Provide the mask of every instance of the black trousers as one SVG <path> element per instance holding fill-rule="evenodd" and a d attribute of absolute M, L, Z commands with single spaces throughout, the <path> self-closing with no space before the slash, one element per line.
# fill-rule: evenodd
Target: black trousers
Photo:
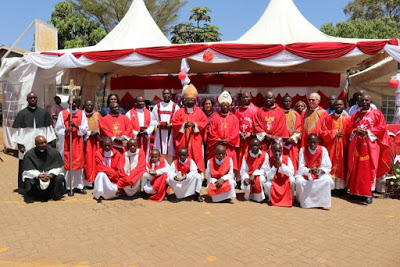
<path fill-rule="evenodd" d="M 39 179 L 25 179 L 25 191 L 27 195 L 35 197 L 37 199 L 44 200 L 48 200 L 52 198 L 55 200 L 59 200 L 66 192 L 64 182 L 65 184 L 65 180 L 64 175 L 59 175 L 54 178 L 50 179 L 50 183 L 47 189 L 43 191 L 40 187 L 40 184 Z"/>

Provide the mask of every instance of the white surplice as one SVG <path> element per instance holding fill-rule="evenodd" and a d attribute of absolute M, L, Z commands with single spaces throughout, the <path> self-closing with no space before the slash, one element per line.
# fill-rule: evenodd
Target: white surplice
<path fill-rule="evenodd" d="M 234 179 L 233 164 L 233 162 L 231 158 L 229 158 L 230 162 L 230 169 L 228 173 L 220 178 L 219 179 L 228 180 L 231 188 L 232 189 L 228 192 L 211 196 L 212 201 L 215 202 L 220 202 L 237 196 L 236 195 L 235 189 L 236 183 Z M 207 163 L 207 191 L 208 189 L 208 185 L 211 183 L 215 184 L 218 180 L 218 179 L 212 177 L 211 178 L 210 165 L 209 161 L 215 159 L 213 158 L 212 157 Z M 223 164 L 224 160 L 220 161 L 216 159 L 215 158 L 216 164 L 221 165 Z"/>
<path fill-rule="evenodd" d="M 186 175 L 186 179 L 182 181 L 177 181 L 174 179 L 178 173 L 177 169 L 174 161 L 171 165 L 170 171 L 168 175 L 167 183 L 173 190 L 177 198 L 180 199 L 190 196 L 195 194 L 195 192 L 199 193 L 201 192 L 202 180 L 200 175 L 197 170 L 197 166 L 191 158 L 190 167 L 190 172 Z M 188 159 L 185 161 L 182 165 L 186 163 Z"/>
<path fill-rule="evenodd" d="M 308 148 L 310 147 L 304 147 L 300 149 L 299 156 L 299 165 L 298 170 L 295 177 L 296 179 L 296 198 L 302 208 L 327 207 L 325 208 L 331 207 L 331 191 L 334 187 L 334 182 L 330 174 L 332 166 L 329 156 L 328 152 L 325 147 L 321 146 L 322 150 L 322 159 L 321 164 L 319 168 L 325 173 L 318 175 L 318 179 L 313 180 L 309 171 L 310 169 L 305 166 L 304 153 L 304 149 L 309 149 L 310 153 L 314 154 L 317 150 L 313 151 Z M 308 181 L 302 176 L 308 176 Z"/>

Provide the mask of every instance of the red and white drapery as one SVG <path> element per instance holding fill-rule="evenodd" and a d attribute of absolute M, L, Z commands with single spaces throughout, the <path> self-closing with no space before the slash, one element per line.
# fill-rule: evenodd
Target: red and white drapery
<path fill-rule="evenodd" d="M 175 45 L 160 47 L 102 51 L 55 53 L 51 52 L 35 53 L 29 53 L 26 57 L 27 61 L 43 69 L 58 68 L 81 68 L 92 65 L 97 62 L 111 62 L 122 66 L 133 67 L 144 66 L 162 61 L 168 61 L 186 58 L 197 61 L 207 63 L 227 63 L 239 60 L 249 60 L 260 65 L 276 67 L 284 67 L 297 65 L 312 60 L 328 60 L 343 57 L 350 57 L 362 55 L 373 55 L 378 53 L 385 49 L 390 55 L 391 47 L 398 47 L 398 39 L 378 41 L 366 41 L 355 43 L 324 42 L 320 43 L 296 43 L 285 45 L 242 44 L 232 43 L 200 44 Z"/>

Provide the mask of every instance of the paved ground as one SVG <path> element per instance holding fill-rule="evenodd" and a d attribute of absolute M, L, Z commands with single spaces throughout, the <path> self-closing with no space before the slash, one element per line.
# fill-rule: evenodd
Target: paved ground
<path fill-rule="evenodd" d="M 329 210 L 316 209 L 306 210 L 298 207 L 288 208 L 269 207 L 268 205 L 242 201 L 243 195 L 238 191 L 238 199 L 228 203 L 215 204 L 189 201 L 155 203 L 141 199 L 119 199 L 98 204 L 92 197 L 90 190 L 88 195 L 77 195 L 63 198 L 60 202 L 30 202 L 15 192 L 18 159 L 0 153 L 4 161 L 0 163 L 0 266 L 7 266 L 111 266 L 224 266 L 228 265 L 233 266 L 291 266 L 321 265 L 334 266 L 400 266 L 400 200 L 375 198 L 374 203 L 369 206 L 352 203 L 347 199 L 333 198 L 333 207 Z"/>

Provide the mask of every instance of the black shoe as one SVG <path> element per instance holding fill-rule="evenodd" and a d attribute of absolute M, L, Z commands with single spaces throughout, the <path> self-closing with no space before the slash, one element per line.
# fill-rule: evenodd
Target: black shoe
<path fill-rule="evenodd" d="M 74 196 L 74 191 L 68 190 L 68 196 Z"/>
<path fill-rule="evenodd" d="M 195 200 L 200 203 L 204 201 L 203 200 L 199 193 L 196 192 L 195 195 Z"/>
<path fill-rule="evenodd" d="M 101 203 L 100 204 L 103 202 L 101 201 L 105 199 L 101 196 L 97 199 L 97 203 Z"/>
<path fill-rule="evenodd" d="M 163 201 L 168 201 L 168 197 L 167 194 L 166 194 L 163 199 Z"/>
<path fill-rule="evenodd" d="M 149 197 L 149 195 L 145 192 L 143 191 L 141 194 L 142 198 L 144 199 L 148 199 Z"/>
<path fill-rule="evenodd" d="M 368 196 L 370 197 L 366 197 L 365 202 L 368 204 L 372 204 L 373 200 L 373 196 Z"/>
<path fill-rule="evenodd" d="M 236 184 L 237 182 L 236 189 L 241 189 L 241 181 L 237 181 Z"/>
<path fill-rule="evenodd" d="M 87 194 L 87 191 L 84 189 L 75 189 L 75 192 L 81 194 Z"/>

